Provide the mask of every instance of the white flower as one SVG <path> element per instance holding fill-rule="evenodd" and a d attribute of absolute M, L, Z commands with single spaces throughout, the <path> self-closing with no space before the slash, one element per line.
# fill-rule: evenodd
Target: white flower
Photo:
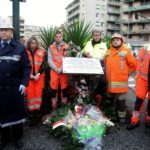
<path fill-rule="evenodd" d="M 77 100 L 78 103 L 82 104 L 83 103 L 83 99 L 79 98 Z"/>
<path fill-rule="evenodd" d="M 80 83 L 86 84 L 86 83 L 85 79 L 82 79 L 81 78 Z"/>

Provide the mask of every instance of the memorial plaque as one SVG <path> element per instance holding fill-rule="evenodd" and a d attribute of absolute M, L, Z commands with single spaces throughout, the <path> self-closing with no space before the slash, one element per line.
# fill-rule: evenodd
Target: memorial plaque
<path fill-rule="evenodd" d="M 68 57 L 64 57 L 63 60 L 63 73 L 72 74 L 104 74 L 101 64 L 99 59 L 93 58 L 82 58 Z"/>

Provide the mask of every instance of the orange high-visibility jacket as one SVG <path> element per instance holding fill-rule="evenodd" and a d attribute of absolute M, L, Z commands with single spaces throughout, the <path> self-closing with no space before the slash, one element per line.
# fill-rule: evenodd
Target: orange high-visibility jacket
<path fill-rule="evenodd" d="M 122 45 L 119 49 L 119 50 L 114 49 L 116 48 L 111 47 L 106 54 L 105 58 L 106 70 L 106 79 L 108 83 L 108 92 L 113 93 L 120 93 L 127 92 L 128 90 L 128 80 L 129 72 L 131 71 L 135 71 L 136 67 L 136 60 L 132 54 L 131 55 L 131 50 L 126 47 L 125 47 Z"/>
<path fill-rule="evenodd" d="M 44 73 L 42 73 L 37 81 L 30 79 L 29 84 L 29 85 L 26 90 L 27 104 L 28 107 L 30 111 L 39 110 L 40 110 L 40 109 L 42 102 L 42 93 L 44 86 Z M 29 58 L 30 61 L 32 66 L 31 74 L 36 75 L 38 73 L 43 62 L 44 56 L 45 51 L 41 49 L 39 49 L 35 51 L 34 55 L 31 54 L 32 52 L 28 50 L 27 51 Z"/>
<path fill-rule="evenodd" d="M 140 77 L 146 81 L 148 81 L 148 72 L 150 57 L 150 49 L 148 49 L 145 47 L 143 47 L 140 51 L 137 58 L 137 64 L 136 75 L 138 76 L 142 76 Z"/>
<path fill-rule="evenodd" d="M 28 50 L 27 51 L 29 58 L 29 59 L 31 63 L 32 68 L 31 73 L 32 74 L 34 75 L 37 74 L 42 64 L 44 57 L 44 55 L 45 51 L 41 49 L 39 49 L 35 51 L 34 58 L 32 56 L 31 52 Z M 33 60 L 34 59 L 34 62 Z"/>
<path fill-rule="evenodd" d="M 55 43 L 52 45 L 50 45 L 50 49 L 52 53 L 53 59 L 53 61 L 55 65 L 57 68 L 61 68 L 62 66 L 62 60 L 63 56 L 67 55 L 66 54 L 66 52 L 65 48 L 67 44 L 66 43 L 62 43 L 60 48 L 59 50 Z"/>

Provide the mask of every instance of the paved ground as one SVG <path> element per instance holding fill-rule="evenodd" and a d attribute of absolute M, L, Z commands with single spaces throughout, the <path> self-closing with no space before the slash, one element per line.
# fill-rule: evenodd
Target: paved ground
<path fill-rule="evenodd" d="M 143 120 L 142 122 L 139 128 L 138 128 L 133 131 L 128 131 L 125 129 L 126 125 L 120 125 L 118 124 L 114 127 L 109 130 L 107 134 L 104 138 L 103 143 L 103 150 L 150 150 L 150 129 L 146 129 L 144 126 Z M 47 129 L 46 130 L 45 126 L 40 126 L 40 128 L 31 128 L 27 126 L 25 128 L 24 144 L 24 148 L 21 150 L 61 150 L 61 142 L 57 140 L 55 140 L 49 135 Z M 128 110 L 132 111 L 133 109 L 135 98 L 134 89 L 135 83 L 133 77 L 129 78 L 129 82 L 130 90 L 128 94 L 128 98 L 127 105 Z M 13 145 L 10 145 L 10 146 L 5 149 L 7 150 L 14 150 L 14 149 Z"/>

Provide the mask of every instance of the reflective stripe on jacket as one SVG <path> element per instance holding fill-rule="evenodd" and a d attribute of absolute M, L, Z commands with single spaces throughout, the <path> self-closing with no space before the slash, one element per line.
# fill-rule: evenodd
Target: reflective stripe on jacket
<path fill-rule="evenodd" d="M 140 75 L 144 80 L 148 81 L 148 72 L 150 57 L 150 45 L 148 50 L 148 47 L 143 47 L 140 51 L 137 58 L 137 64 L 136 75 Z"/>
<path fill-rule="evenodd" d="M 105 57 L 106 71 L 106 77 L 108 85 L 108 92 L 113 93 L 118 93 L 127 92 L 128 90 L 128 80 L 129 72 L 131 71 L 135 71 L 136 67 L 136 60 L 132 54 L 130 49 L 127 48 L 123 46 L 122 45 L 119 49 L 119 50 L 114 49 L 116 48 L 111 47 L 108 51 Z"/>

